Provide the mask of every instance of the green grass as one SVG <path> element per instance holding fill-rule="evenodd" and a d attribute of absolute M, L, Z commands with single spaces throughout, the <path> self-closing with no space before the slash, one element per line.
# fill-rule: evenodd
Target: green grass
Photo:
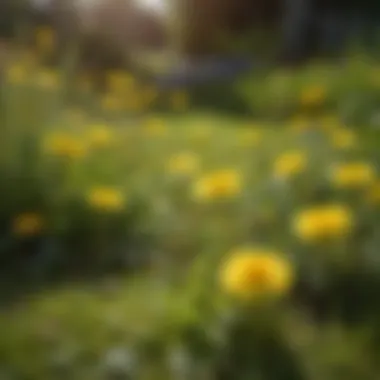
<path fill-rule="evenodd" d="M 228 379 L 301 380 L 372 380 L 378 377 L 379 308 L 377 300 L 380 287 L 378 205 L 368 203 L 367 194 L 373 184 L 366 184 L 357 190 L 335 189 L 329 173 L 333 164 L 356 160 L 378 165 L 379 131 L 373 126 L 380 94 L 375 63 L 352 61 L 345 67 L 316 65 L 296 72 L 254 73 L 232 84 L 210 86 L 189 91 L 190 105 L 182 110 L 170 107 L 170 93 L 158 93 L 157 105 L 134 110 L 125 107 L 118 110 L 101 108 L 101 94 L 67 88 L 66 81 L 47 87 L 29 74 L 16 83 L 8 76 L 2 89 L 1 124 L 3 138 L 0 163 L 0 246 L 2 298 L 7 301 L 0 317 L 0 368 L 10 379 L 94 379 L 127 378 L 152 380 L 189 378 L 214 379 L 223 370 Z M 230 251 L 248 245 L 276 249 L 292 263 L 296 278 L 294 288 L 278 303 L 243 305 L 232 302 L 217 280 L 221 262 L 230 256 Z M 306 244 L 291 229 L 295 213 L 319 203 L 343 203 L 352 209 L 356 226 L 350 237 L 330 243 Z M 216 170 L 228 170 L 241 176 L 241 188 L 228 199 L 197 200 L 192 189 L 200 178 Z M 295 151 L 303 153 L 308 165 L 294 179 L 280 180 L 274 175 L 274 164 L 280 155 Z M 120 207 L 98 209 L 88 194 L 99 187 L 108 187 L 125 201 Z M 169 169 L 174 156 L 191 152 L 200 161 L 193 171 L 174 173 Z M 42 219 L 44 227 L 28 235 L 14 227 L 16 217 L 31 213 Z M 305 91 L 311 93 L 322 86 L 324 95 L 314 104 L 300 105 L 300 94 Z M 353 145 L 338 148 L 332 137 L 342 129 L 353 134 Z M 139 98 L 138 88 L 124 88 L 118 99 Z M 58 133 L 60 144 L 46 146 L 46 139 Z M 305 129 L 296 130 L 302 120 Z M 136 366 L 127 365 L 134 357 Z M 175 366 L 174 359 L 184 362 Z"/>

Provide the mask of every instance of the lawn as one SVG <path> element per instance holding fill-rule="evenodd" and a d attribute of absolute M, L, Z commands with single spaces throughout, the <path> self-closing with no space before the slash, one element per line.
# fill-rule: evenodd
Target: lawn
<path fill-rule="evenodd" d="M 4 73 L 1 96 L 0 223 L 1 296 L 3 308 L 0 325 L 0 375 L 7 379 L 144 379 L 357 380 L 378 378 L 380 261 L 379 256 L 380 179 L 378 172 L 380 70 L 373 61 L 356 58 L 339 65 L 314 64 L 294 72 L 281 70 L 254 73 L 227 84 L 211 84 L 189 89 L 161 89 L 125 71 L 107 72 L 102 85 L 85 75 L 73 76 L 68 70 L 43 67 L 34 56 L 15 53 Z"/>

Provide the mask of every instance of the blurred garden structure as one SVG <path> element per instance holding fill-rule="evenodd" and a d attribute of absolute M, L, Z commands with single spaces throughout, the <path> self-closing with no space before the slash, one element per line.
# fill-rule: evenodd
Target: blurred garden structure
<path fill-rule="evenodd" d="M 61 1 L 34 3 L 1 0 L 0 5 L 1 30 L 0 141 L 0 379 L 13 380 L 376 380 L 380 379 L 380 256 L 380 67 L 375 47 L 359 29 L 353 31 L 350 15 L 354 10 L 363 19 L 377 15 L 369 3 L 275 2 L 183 0 L 164 10 L 156 4 L 110 0 L 93 3 Z M 330 51 L 322 42 L 332 43 Z M 351 50 L 344 49 L 344 39 Z"/>
<path fill-rule="evenodd" d="M 354 0 L 343 2 L 339 0 L 237 0 L 209 0 L 205 1 L 191 0 L 94 0 L 3 0 L 1 4 L 0 35 L 6 39 L 23 34 L 24 38 L 31 35 L 31 30 L 38 25 L 53 27 L 60 42 L 60 53 L 74 43 L 80 46 L 83 63 L 88 66 L 99 65 L 114 69 L 131 61 L 147 64 L 145 53 L 149 52 L 149 67 L 159 67 L 162 60 L 170 61 L 182 59 L 193 61 L 205 57 L 217 56 L 221 59 L 226 56 L 249 55 L 257 62 L 296 62 L 311 58 L 344 53 L 354 40 L 362 46 L 366 45 L 374 51 L 378 44 L 380 7 L 375 0 L 358 1 Z"/>

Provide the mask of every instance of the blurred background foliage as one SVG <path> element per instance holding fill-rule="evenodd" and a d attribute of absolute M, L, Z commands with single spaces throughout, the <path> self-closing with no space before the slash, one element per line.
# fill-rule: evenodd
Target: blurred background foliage
<path fill-rule="evenodd" d="M 123 0 L 111 0 L 88 4 L 58 0 L 39 5 L 23 1 L 3 0 L 0 4 L 0 145 L 0 378 L 9 380 L 66 379 L 340 380 L 374 380 L 379 377 L 380 317 L 379 205 L 380 83 L 375 2 L 309 2 L 310 8 L 293 19 L 294 1 L 287 9 L 277 1 L 180 1 L 165 14 L 157 5 L 144 6 Z M 298 28 L 311 14 L 315 22 L 313 30 Z M 288 20 L 301 20 L 286 40 Z"/>

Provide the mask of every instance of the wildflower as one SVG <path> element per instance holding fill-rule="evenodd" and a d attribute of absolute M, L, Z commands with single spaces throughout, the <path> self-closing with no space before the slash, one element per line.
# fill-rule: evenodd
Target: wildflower
<path fill-rule="evenodd" d="M 26 69 L 23 65 L 19 64 L 13 64 L 8 67 L 6 75 L 8 81 L 12 84 L 20 84 L 25 83 L 28 77 L 28 73 Z"/>
<path fill-rule="evenodd" d="M 338 188 L 344 188 L 353 189 L 362 188 L 367 186 L 374 182 L 376 178 L 376 172 L 373 166 L 366 162 L 351 162 L 337 165 L 332 168 L 331 175 L 331 180 L 334 185 Z"/>
<path fill-rule="evenodd" d="M 55 47 L 56 43 L 56 36 L 53 29 L 49 27 L 41 27 L 36 30 L 35 35 L 35 36 L 37 47 L 40 51 L 45 52 L 50 52 Z"/>
<path fill-rule="evenodd" d="M 106 93 L 101 100 L 102 108 L 107 111 L 118 111 L 122 109 L 123 107 L 123 103 L 122 98 L 111 93 Z"/>
<path fill-rule="evenodd" d="M 166 125 L 165 124 L 163 120 L 156 118 L 152 118 L 147 120 L 144 126 L 145 133 L 149 136 L 157 136 L 164 135 L 167 131 Z"/>
<path fill-rule="evenodd" d="M 103 148 L 108 146 L 112 143 L 114 135 L 110 128 L 106 126 L 98 125 L 100 126 L 96 126 L 92 127 L 88 133 L 88 139 L 89 143 L 92 147 L 99 148 Z"/>
<path fill-rule="evenodd" d="M 293 230 L 296 236 L 297 236 L 302 240 L 311 242 L 336 238 L 348 236 L 347 235 L 352 231 L 354 223 L 354 217 L 350 209 L 343 205 L 335 204 L 330 204 L 306 209 L 295 215 L 293 222 Z"/>
<path fill-rule="evenodd" d="M 300 173 L 305 170 L 307 163 L 307 158 L 304 152 L 298 151 L 292 151 L 281 155 L 277 158 L 274 164 L 274 175 L 279 178 L 283 178 L 285 179 L 296 176 Z"/>
<path fill-rule="evenodd" d="M 292 265 L 280 254 L 274 251 L 263 249 L 247 248 L 233 251 L 223 264 L 220 271 L 220 282 L 221 286 L 226 293 L 244 300 L 251 300 L 256 299 L 262 296 L 279 296 L 283 295 L 289 291 L 294 281 L 294 275 Z"/>
<path fill-rule="evenodd" d="M 168 164 L 168 171 L 172 174 L 190 174 L 195 172 L 199 167 L 199 161 L 198 157 L 194 153 L 188 152 L 184 152 L 170 157 Z"/>
<path fill-rule="evenodd" d="M 88 192 L 87 197 L 87 201 L 90 206 L 95 209 L 100 211 L 109 212 L 113 212 L 120 211 L 125 205 L 125 199 L 122 193 L 118 190 L 114 188 L 110 187 L 95 187 Z"/>
<path fill-rule="evenodd" d="M 321 105 L 324 101 L 326 97 L 326 90 L 324 86 L 316 85 L 318 86 L 311 86 L 307 88 L 306 88 L 302 91 L 300 101 L 302 106 L 308 107 L 312 107 Z"/>
<path fill-rule="evenodd" d="M 12 230 L 15 235 L 24 237 L 28 237 L 38 235 L 43 230 L 44 226 L 44 221 L 40 214 L 34 213 L 25 213 L 17 216 L 13 221 L 12 226 Z"/>
<path fill-rule="evenodd" d="M 86 153 L 87 149 L 83 142 L 71 135 L 66 133 L 52 133 L 45 141 L 45 151 L 49 154 L 62 157 L 73 158 L 78 158 L 83 157 Z"/>
<path fill-rule="evenodd" d="M 114 70 L 116 71 L 111 71 L 106 74 L 106 76 L 107 88 L 110 93 L 119 93 L 124 92 L 133 88 L 135 84 L 135 79 L 130 73 L 120 70 Z"/>
<path fill-rule="evenodd" d="M 333 129 L 331 132 L 331 140 L 334 147 L 340 149 L 345 149 L 350 148 L 354 146 L 356 141 L 356 136 L 354 132 L 346 128 L 339 128 L 337 129 Z"/>
<path fill-rule="evenodd" d="M 49 70 L 47 69 L 42 71 L 37 75 L 36 79 L 38 86 L 42 87 L 42 88 L 55 90 L 56 89 L 60 86 L 61 82 L 59 73 L 53 70 Z"/>
<path fill-rule="evenodd" d="M 203 200 L 210 200 L 222 198 L 229 198 L 234 197 L 240 193 L 242 188 L 242 180 L 240 174 L 236 170 L 230 169 L 223 170 L 218 170 L 205 175 L 196 181 L 193 188 L 193 194 L 196 199 Z"/>

